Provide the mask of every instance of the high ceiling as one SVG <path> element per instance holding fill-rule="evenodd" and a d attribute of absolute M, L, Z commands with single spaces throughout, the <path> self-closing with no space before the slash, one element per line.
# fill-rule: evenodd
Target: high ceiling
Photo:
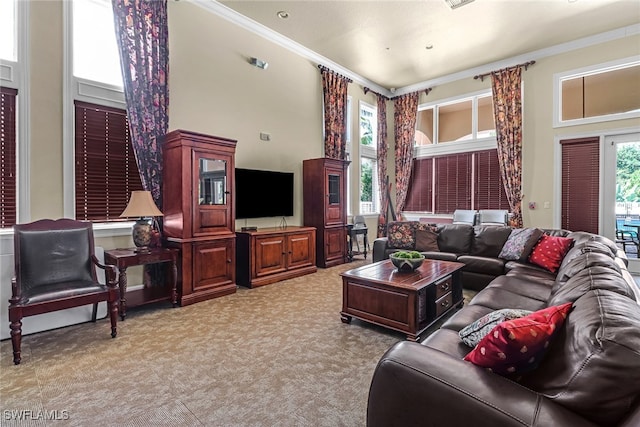
<path fill-rule="evenodd" d="M 512 58 L 548 47 L 640 23 L 640 0 L 477 0 L 453 10 L 442 0 L 388 1 L 331 1 L 327 0 L 287 1 L 233 0 L 218 2 L 225 6 L 296 42 L 348 70 L 386 89 L 405 87 L 457 72 Z M 288 13 L 288 19 L 278 17 L 279 10 Z"/>

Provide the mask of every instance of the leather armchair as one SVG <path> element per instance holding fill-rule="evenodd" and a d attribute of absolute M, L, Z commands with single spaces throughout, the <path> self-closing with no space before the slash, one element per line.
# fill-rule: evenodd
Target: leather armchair
<path fill-rule="evenodd" d="M 115 337 L 117 333 L 117 303 L 119 296 L 116 280 L 116 270 L 115 266 L 101 264 L 95 256 L 92 223 L 66 219 L 52 220 L 46 219 L 26 224 L 18 224 L 14 226 L 14 242 L 15 276 L 12 280 L 12 295 L 9 301 L 9 314 L 14 364 L 20 364 L 21 358 L 22 318 L 28 316 L 90 304 L 94 304 L 92 321 L 96 321 L 97 303 L 107 301 L 111 324 L 111 336 Z M 96 275 L 96 266 L 105 270 L 106 285 L 98 283 Z"/>

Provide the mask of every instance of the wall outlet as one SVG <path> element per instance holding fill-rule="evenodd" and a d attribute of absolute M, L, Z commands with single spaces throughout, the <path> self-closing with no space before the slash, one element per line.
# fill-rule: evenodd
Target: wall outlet
<path fill-rule="evenodd" d="M 550 207 L 550 203 L 549 201 L 545 201 L 543 205 L 544 209 L 549 209 Z"/>
<path fill-rule="evenodd" d="M 270 141 L 271 139 L 271 135 L 268 133 L 264 132 L 260 132 L 260 140 L 265 141 Z"/>

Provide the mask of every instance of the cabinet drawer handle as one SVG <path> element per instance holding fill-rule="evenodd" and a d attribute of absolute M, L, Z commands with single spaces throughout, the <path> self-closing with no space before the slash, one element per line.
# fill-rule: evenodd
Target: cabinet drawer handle
<path fill-rule="evenodd" d="M 232 260 L 231 259 L 227 259 L 227 263 L 230 263 L 228 264 L 232 263 Z"/>
<path fill-rule="evenodd" d="M 450 287 L 449 283 L 445 283 L 441 284 L 441 288 L 443 291 L 447 291 L 451 288 Z"/>
<path fill-rule="evenodd" d="M 450 301 L 446 300 L 442 302 L 441 305 L 443 307 L 448 307 L 450 305 Z"/>

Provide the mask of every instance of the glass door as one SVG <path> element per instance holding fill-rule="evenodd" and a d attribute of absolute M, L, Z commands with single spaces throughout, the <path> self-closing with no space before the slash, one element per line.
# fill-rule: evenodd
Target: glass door
<path fill-rule="evenodd" d="M 640 272 L 640 262 L 638 254 L 640 243 L 639 237 L 640 229 L 640 132 L 605 137 L 604 150 L 605 154 L 603 199 L 604 203 L 603 224 L 609 233 L 602 233 L 615 238 L 618 246 L 624 250 L 629 260 L 629 270 L 636 273 Z"/>

